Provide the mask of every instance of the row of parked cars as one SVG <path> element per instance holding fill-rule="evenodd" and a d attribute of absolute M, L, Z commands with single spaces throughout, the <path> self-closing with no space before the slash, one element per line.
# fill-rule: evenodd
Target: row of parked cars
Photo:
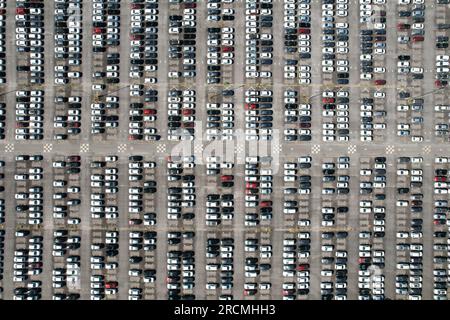
<path fill-rule="evenodd" d="M 423 118 L 422 114 L 424 107 L 424 98 L 414 98 L 414 94 L 410 90 L 407 89 L 397 92 L 397 114 L 405 113 L 397 118 L 397 136 L 402 137 L 411 137 L 411 142 L 419 142 L 423 141 L 422 131 L 423 125 Z"/>
<path fill-rule="evenodd" d="M 135 80 L 141 84 L 154 84 L 158 81 L 156 75 L 158 68 L 157 52 L 158 50 L 158 25 L 159 5 L 158 0 L 147 1 L 137 0 L 133 0 L 130 5 L 131 14 L 130 37 L 130 65 L 129 76 L 132 81 Z"/>
<path fill-rule="evenodd" d="M 43 238 L 40 232 L 33 234 L 27 230 L 19 230 L 15 232 L 16 241 L 14 253 L 13 275 L 14 291 L 13 300 L 40 300 L 42 296 L 42 281 L 39 279 L 42 272 L 43 262 L 42 254 L 43 252 Z"/>
<path fill-rule="evenodd" d="M 91 233 L 91 244 L 90 246 L 91 252 L 89 264 L 90 264 L 90 300 L 117 299 L 117 295 L 119 288 L 117 273 L 119 265 L 118 261 L 119 239 L 119 232 L 114 230 L 111 228 L 104 228 L 106 229 L 93 230 Z"/>
<path fill-rule="evenodd" d="M 234 164 L 229 162 L 220 162 L 218 157 L 208 157 L 206 165 L 206 175 L 215 178 L 216 189 L 222 193 L 211 193 L 207 195 L 205 222 L 207 226 L 215 227 L 219 227 L 223 225 L 222 223 L 230 224 L 233 220 L 234 216 L 234 196 L 233 192 L 234 182 L 234 176 L 233 172 Z"/>
<path fill-rule="evenodd" d="M 448 73 L 449 73 L 448 54 L 449 53 L 448 46 L 448 41 L 450 34 L 450 24 L 444 24 L 438 22 L 440 21 L 446 21 L 440 17 L 436 17 L 436 23 L 438 27 L 435 32 L 436 46 L 436 64 L 435 87 L 440 88 L 447 87 L 449 78 Z M 448 15 L 448 8 L 440 8 L 444 13 L 444 18 L 446 13 Z"/>
<path fill-rule="evenodd" d="M 349 85 L 349 63 L 348 59 L 349 49 L 348 43 L 349 37 L 348 10 L 348 0 L 343 0 L 335 1 L 323 0 L 321 8 L 322 26 L 322 58 L 321 62 L 322 72 L 322 81 L 324 84 L 337 85 Z M 344 87 L 340 90 L 326 90 L 322 92 L 322 141 L 348 141 L 349 137 L 348 120 L 349 110 L 348 105 L 349 93 Z M 334 100 L 336 93 L 342 102 L 335 104 Z"/>
<path fill-rule="evenodd" d="M 167 163 L 167 177 L 168 185 L 167 208 L 167 219 L 182 222 L 192 221 L 196 215 L 192 212 L 196 202 L 195 167 L 195 160 L 194 156 L 170 156 Z"/>
<path fill-rule="evenodd" d="M 423 205 L 424 200 L 423 189 L 423 158 L 419 157 L 398 157 L 397 163 L 396 228 L 396 249 L 397 253 L 396 270 L 396 296 L 412 300 L 422 300 L 423 278 Z"/>
<path fill-rule="evenodd" d="M 167 290 L 167 296 L 169 300 L 190 300 L 195 299 L 194 289 L 196 284 L 195 241 L 195 228 L 193 228 L 193 223 L 195 216 L 194 209 L 197 203 L 195 180 L 195 156 L 169 156 L 167 159 L 167 178 L 168 182 L 167 197 L 167 217 L 170 228 L 167 233 L 167 256 L 166 260 L 167 276 L 166 286 Z"/>
<path fill-rule="evenodd" d="M 208 31 L 220 29 L 220 32 L 208 32 L 207 47 L 208 52 L 207 55 L 207 84 L 219 84 L 225 82 L 232 82 L 233 71 L 235 42 L 234 35 L 234 28 L 227 26 L 234 23 L 235 16 L 235 10 L 232 4 L 234 0 L 221 1 L 211 0 L 207 4 L 207 13 Z M 226 25 L 226 27 L 220 27 Z"/>
<path fill-rule="evenodd" d="M 81 184 L 80 180 L 81 170 L 81 157 L 78 155 L 72 155 L 64 157 L 59 157 L 55 158 L 52 164 L 53 168 L 53 218 L 65 225 L 71 224 L 74 225 L 80 220 L 81 190 Z"/>
<path fill-rule="evenodd" d="M 0 0 L 0 84 L 5 84 L 6 82 L 6 51 L 5 47 L 6 41 L 5 37 L 6 33 L 6 27 L 5 29 L 6 23 L 6 0 L 2 0 L 1 2 Z"/>
<path fill-rule="evenodd" d="M 5 223 L 5 207 L 4 190 L 5 192 L 4 183 L 4 172 L 5 162 L 0 160 L 0 299 L 3 299 L 3 288 L 4 266 L 5 263 L 4 258 L 4 245 L 5 233 L 4 229 Z"/>
<path fill-rule="evenodd" d="M 283 95 L 284 109 L 284 121 L 285 125 L 289 125 L 290 128 L 284 129 L 284 141 L 310 141 L 312 137 L 311 126 L 312 117 L 311 104 L 308 102 L 303 104 L 302 98 L 300 94 L 300 90 L 290 89 L 286 89 Z"/>
<path fill-rule="evenodd" d="M 178 89 L 172 89 L 168 91 L 167 103 L 168 102 L 167 116 L 168 122 L 168 139 L 172 141 L 187 140 L 193 140 L 195 136 L 196 105 L 196 91 L 191 89 L 182 90 Z"/>
<path fill-rule="evenodd" d="M 6 137 L 5 132 L 6 134 L 6 103 L 4 102 L 0 102 L 0 140 L 4 140 Z"/>
<path fill-rule="evenodd" d="M 397 78 L 404 86 L 409 88 L 409 93 L 411 97 L 420 96 L 424 93 L 422 88 L 423 72 L 424 72 L 422 62 L 420 58 L 424 49 L 423 41 L 425 40 L 425 3 L 421 0 L 415 1 L 399 1 L 397 6 L 398 12 L 397 37 L 397 49 L 398 53 L 397 68 Z M 422 109 L 411 110 L 398 114 L 397 125 L 397 134 L 414 142 L 418 142 L 423 141 L 423 114 Z"/>
<path fill-rule="evenodd" d="M 434 169 L 434 174 L 433 219 L 433 300 L 448 300 L 448 290 L 447 286 L 449 273 L 448 269 L 449 263 L 449 242 L 448 227 L 450 223 L 448 219 L 449 206 L 448 195 L 448 185 L 447 185 L 449 169 L 450 169 L 448 165 L 449 161 L 450 160 L 446 157 L 435 158 Z M 437 190 L 442 190 L 443 192 L 437 192 Z"/>
<path fill-rule="evenodd" d="M 116 299 L 119 288 L 117 276 L 119 247 L 119 233 L 116 228 L 119 214 L 118 201 L 119 184 L 118 179 L 119 170 L 117 162 L 119 158 L 115 154 L 102 157 L 98 157 L 91 160 L 90 165 L 90 210 L 92 230 L 91 231 L 91 242 L 90 247 L 91 251 L 90 262 L 90 300 Z"/>
<path fill-rule="evenodd" d="M 4 191 L 5 191 L 4 181 L 5 173 L 4 175 L 5 169 L 5 162 L 1 160 L 0 161 L 0 196 L 2 196 Z M 0 225 L 3 225 L 5 222 L 5 203 L 3 198 L 0 198 Z"/>
<path fill-rule="evenodd" d="M 235 122 L 234 99 L 234 89 L 214 90 L 213 88 L 208 95 L 209 101 L 206 105 L 207 112 L 206 133 L 206 137 L 208 141 L 215 140 L 232 140 L 234 135 Z"/>
<path fill-rule="evenodd" d="M 385 157 L 367 158 L 362 158 L 360 162 L 359 203 L 359 223 L 360 227 L 358 236 L 359 240 L 359 254 L 358 287 L 359 291 L 358 295 L 358 299 L 363 300 L 385 300 L 385 279 L 384 275 L 385 263 L 385 245 L 384 240 L 385 236 L 386 212 L 387 163 Z"/>
<path fill-rule="evenodd" d="M 234 177 L 234 164 L 219 156 L 211 156 L 206 158 L 206 174 L 208 181 L 208 185 L 214 190 L 206 195 L 206 203 L 205 222 L 208 232 L 207 234 L 205 254 L 206 258 L 207 295 L 215 299 L 233 299 L 232 291 L 234 286 L 234 238 L 230 228 L 232 228 L 235 216 Z"/>
<path fill-rule="evenodd" d="M 245 77 L 248 79 L 252 79 L 260 81 L 262 79 L 268 79 L 272 78 L 273 50 L 273 36 L 272 32 L 273 22 L 272 10 L 273 6 L 272 0 L 247 0 L 245 7 L 245 36 L 246 44 Z"/>
<path fill-rule="evenodd" d="M 248 141 L 256 141 L 261 140 L 268 141 L 272 140 L 273 114 L 272 106 L 273 100 L 273 91 L 269 89 L 264 89 L 260 90 L 250 88 L 245 91 L 245 139 Z"/>
<path fill-rule="evenodd" d="M 322 127 L 322 141 L 348 141 L 350 132 L 349 127 L 349 91 L 342 89 L 340 90 L 327 90 L 322 92 L 322 114 L 323 118 Z M 364 119 L 365 121 L 371 119 Z"/>
<path fill-rule="evenodd" d="M 15 140 L 42 140 L 44 136 L 44 130 L 43 126 L 44 122 L 44 90 L 16 90 L 15 118 L 16 122 L 15 135 Z"/>
<path fill-rule="evenodd" d="M 79 79 L 83 76 L 80 67 L 82 60 L 82 17 L 83 11 L 82 4 L 77 1 L 55 2 L 54 17 L 54 22 L 56 34 L 54 36 L 54 57 L 55 61 L 54 72 L 54 84 L 59 85 L 67 85 L 74 79 Z"/>
<path fill-rule="evenodd" d="M 273 252 L 271 242 L 271 235 L 267 232 L 262 232 L 256 233 L 252 232 L 248 232 L 245 237 L 244 242 L 244 255 L 245 259 L 244 266 L 244 299 L 251 299 L 255 297 L 261 299 L 270 298 L 272 284 L 270 279 L 272 263 L 271 265 Z"/>
<path fill-rule="evenodd" d="M 95 0 L 92 4 L 93 23 L 92 46 L 93 53 L 100 53 L 108 51 L 109 48 L 119 46 L 120 44 L 120 14 L 121 6 L 120 1 L 114 0 Z M 111 77 L 112 80 L 115 77 Z"/>
<path fill-rule="evenodd" d="M 54 225 L 61 227 L 54 230 L 53 235 L 52 255 L 53 259 L 52 280 L 53 300 L 79 299 L 80 295 L 80 283 L 81 279 L 80 258 L 81 234 L 80 230 L 75 227 L 81 223 L 79 208 L 81 203 L 80 194 L 80 176 L 81 158 L 77 155 L 63 157 L 56 157 L 52 163 L 53 169 L 53 194 L 52 199 L 53 217 Z M 72 226 L 71 231 L 67 229 Z"/>
<path fill-rule="evenodd" d="M 310 63 L 311 55 L 311 15 L 310 0 L 284 0 L 284 51 L 285 55 L 284 64 L 284 78 L 290 80 L 296 80 L 297 84 L 311 84 L 311 67 Z"/>
<path fill-rule="evenodd" d="M 90 207 L 91 219 L 101 221 L 115 221 L 118 217 L 118 200 L 117 194 L 119 191 L 119 183 L 118 179 L 119 175 L 119 170 L 116 162 L 119 158 L 116 156 L 107 156 L 102 159 L 91 161 L 90 166 L 91 173 L 90 178 L 91 195 L 90 196 Z"/>
<path fill-rule="evenodd" d="M 182 239 L 180 243 L 175 245 L 170 245 L 167 252 L 167 258 L 166 262 L 167 268 L 167 282 L 166 286 L 169 300 L 192 300 L 196 298 L 193 292 L 195 286 L 195 275 L 196 271 L 195 258 L 195 253 L 193 250 L 194 238 L 194 234 L 185 231 L 181 236 L 176 232 L 168 232 L 168 241 L 172 238 Z"/>
<path fill-rule="evenodd" d="M 208 280 L 205 287 L 207 295 L 212 295 L 221 300 L 228 300 L 233 298 L 232 292 L 234 285 L 234 239 L 231 237 L 225 237 L 221 234 L 219 237 L 213 236 L 206 238 L 206 245 L 205 253 L 206 259 L 206 275 Z"/>
<path fill-rule="evenodd" d="M 298 298 L 304 299 L 308 298 L 310 291 L 310 278 L 311 234 L 311 217 L 310 213 L 311 207 L 311 190 L 312 186 L 311 177 L 312 158 L 309 156 L 302 156 L 292 161 L 284 163 L 283 168 L 284 194 L 283 213 L 285 224 L 298 232 L 291 231 L 290 233 L 286 233 L 283 245 L 283 295 L 283 300 L 294 300 Z"/>
<path fill-rule="evenodd" d="M 43 170 L 42 163 L 43 159 L 42 155 L 17 155 L 15 158 L 16 164 L 14 175 L 15 185 L 14 196 L 15 200 L 16 226 L 13 265 L 13 274 L 14 294 L 13 298 L 19 300 L 37 300 L 41 299 L 42 282 L 40 280 L 43 268 L 43 231 L 38 229 L 32 232 L 26 227 L 20 228 L 21 225 L 28 226 L 32 225 L 37 226 L 43 224 L 43 212 L 44 208 L 43 195 Z"/>
<path fill-rule="evenodd" d="M 155 291 L 156 271 L 156 244 L 157 236 L 155 231 L 129 231 L 129 265 L 128 274 L 130 280 L 128 286 L 128 300 L 140 300 L 144 298 L 154 298 Z"/>
<path fill-rule="evenodd" d="M 269 224 L 273 217 L 273 203 L 272 199 L 273 187 L 273 174 L 271 166 L 272 157 L 268 156 L 250 156 L 245 158 L 245 208 L 244 225 L 248 231 L 245 234 L 245 243 L 244 251 L 245 255 L 244 276 L 244 297 L 257 295 L 261 298 L 270 296 L 271 280 L 270 280 L 272 253 L 272 247 L 271 245 L 272 237 L 271 233 L 263 230 L 256 232 L 252 229 L 260 226 L 263 227 Z"/>
<path fill-rule="evenodd" d="M 131 16 L 130 39 L 130 64 L 129 77 L 131 82 L 130 89 L 129 132 L 129 140 L 139 140 L 152 141 L 159 140 L 161 137 L 158 133 L 156 126 L 158 103 L 157 90 L 143 86 L 157 83 L 158 57 L 158 30 L 159 5 L 158 1 L 134 1 L 130 4 Z"/>
<path fill-rule="evenodd" d="M 42 184 L 43 178 L 42 155 L 34 155 L 30 156 L 24 155 L 18 155 L 16 158 L 16 165 L 14 177 L 16 188 L 15 198 L 16 202 L 15 210 L 17 214 L 17 220 L 21 223 L 32 225 L 39 225 L 43 223 L 43 189 Z"/>
<path fill-rule="evenodd" d="M 152 226 L 156 225 L 156 199 L 155 195 L 157 190 L 156 175 L 155 173 L 156 163 L 152 161 L 146 161 L 144 156 L 140 155 L 133 155 L 128 158 L 128 179 L 129 183 L 128 194 L 128 212 L 129 224 L 132 229 L 128 234 L 129 238 L 129 248 L 130 261 L 128 273 L 129 277 L 129 287 L 128 298 L 131 300 L 150 299 L 155 297 L 156 263 L 156 232 L 152 231 L 146 231 L 142 232 L 142 226 Z"/>
<path fill-rule="evenodd" d="M 57 86 L 57 93 L 54 99 L 55 104 L 54 123 L 54 140 L 65 140 L 71 137 L 75 137 L 81 133 L 81 103 L 82 97 L 72 93 L 79 89 L 81 79 L 83 75 L 81 68 L 82 61 L 83 29 L 82 21 L 83 11 L 82 3 L 77 0 L 63 2 L 58 0 L 54 4 L 54 22 L 55 26 L 54 45 L 54 82 Z"/>
<path fill-rule="evenodd" d="M 38 85 L 45 83 L 44 64 L 44 46 L 45 42 L 44 11 L 44 1 L 32 1 L 26 0 L 24 1 L 16 1 L 15 17 L 16 47 L 18 55 L 18 62 L 16 69 L 19 74 L 25 71 L 26 75 L 25 80 L 27 84 Z"/>
<path fill-rule="evenodd" d="M 69 95 L 70 96 L 60 95 L 54 97 L 55 111 L 53 118 L 53 125 L 55 132 L 53 136 L 54 140 L 65 140 L 72 136 L 80 135 L 81 131 L 82 97 Z"/>
<path fill-rule="evenodd" d="M 95 0 L 92 4 L 92 37 L 91 35 L 94 68 L 92 74 L 92 85 L 91 89 L 93 93 L 91 101 L 91 134 L 98 135 L 104 139 L 107 139 L 108 135 L 113 134 L 118 131 L 119 119 L 118 113 L 119 103 L 119 96 L 108 93 L 115 90 L 115 85 L 120 82 L 120 53 L 118 49 L 120 45 L 121 11 L 121 6 L 120 1 L 112 0 Z"/>
<path fill-rule="evenodd" d="M 360 80 L 370 84 L 376 82 L 382 84 L 386 77 L 386 4 L 384 0 L 373 1 L 371 0 L 360 1 L 360 67 Z M 360 128 L 360 141 L 378 141 L 384 138 L 386 130 L 386 105 L 384 87 L 381 85 L 375 87 L 371 87 L 367 88 L 368 92 L 361 91 L 360 96 L 360 117 L 361 121 Z"/>
<path fill-rule="evenodd" d="M 197 25 L 197 0 L 182 0 L 178 1 L 169 1 L 169 16 L 168 21 L 169 31 L 168 55 L 170 60 L 174 62 L 174 65 L 169 67 L 168 74 L 169 80 L 178 81 L 191 80 L 196 77 L 196 47 Z M 178 5 L 178 7 L 174 7 L 174 5 Z"/>
<path fill-rule="evenodd" d="M 444 89 L 448 85 L 449 75 L 448 69 L 450 65 L 450 55 L 448 46 L 445 46 L 446 48 L 436 46 L 435 53 L 436 57 L 435 62 L 435 86 L 438 90 L 440 88 L 442 89 L 433 93 L 435 113 L 435 123 L 434 133 L 444 141 L 448 140 L 450 118 L 449 117 L 450 106 L 448 106 L 448 101 L 450 96 L 448 90 Z M 436 7 L 435 22 L 438 27 L 435 31 L 435 37 L 436 41 L 443 40 L 445 39 L 448 43 L 448 38 L 450 35 L 450 29 L 446 28 L 439 28 L 439 26 L 448 25 L 449 20 L 447 16 L 448 5 L 448 1 L 438 0 L 436 3 Z"/>
<path fill-rule="evenodd" d="M 347 266 L 348 262 L 347 241 L 348 232 L 346 228 L 347 226 L 349 206 L 349 188 L 350 178 L 349 171 L 351 158 L 344 156 L 334 158 L 324 159 L 321 167 L 322 171 L 321 226 L 325 227 L 321 234 L 321 278 L 320 287 L 321 299 L 326 300 L 334 299 L 339 300 L 347 300 L 347 291 L 348 271 Z M 327 230 L 327 226 L 332 228 Z"/>
<path fill-rule="evenodd" d="M 3 299 L 3 294 L 4 288 L 3 288 L 4 268 L 4 245 L 5 233 L 4 229 L 0 229 L 0 265 L 1 263 L 0 270 L 0 298 Z"/>
<path fill-rule="evenodd" d="M 65 228 L 53 230 L 53 246 L 52 251 L 53 261 L 52 278 L 53 300 L 77 300 L 80 298 L 81 280 L 81 259 L 80 255 L 81 239 L 79 232 L 81 231 L 70 231 Z"/>
<path fill-rule="evenodd" d="M 158 109 L 158 90 L 145 88 L 143 84 L 130 84 L 130 96 L 132 100 L 130 104 L 129 117 L 128 139 L 132 141 L 134 140 L 157 141 L 161 138 L 155 125 L 158 117 L 157 113 Z"/>

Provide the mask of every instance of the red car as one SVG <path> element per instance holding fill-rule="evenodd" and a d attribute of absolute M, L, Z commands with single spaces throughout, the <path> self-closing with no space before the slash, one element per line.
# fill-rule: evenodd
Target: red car
<path fill-rule="evenodd" d="M 233 181 L 234 177 L 233 175 L 224 175 L 220 177 L 221 181 Z"/>
<path fill-rule="evenodd" d="M 118 282 L 116 281 L 110 281 L 105 283 L 105 288 L 109 289 L 113 288 L 117 288 L 118 286 Z"/>
<path fill-rule="evenodd" d="M 253 110 L 257 109 L 257 108 L 256 104 L 245 104 L 245 110 Z"/>
<path fill-rule="evenodd" d="M 358 263 L 362 264 L 363 263 L 370 263 L 371 259 L 367 257 L 366 258 L 362 257 L 358 259 Z"/>
<path fill-rule="evenodd" d="M 322 98 L 322 102 L 325 103 L 334 103 L 335 101 L 335 99 L 333 98 L 328 98 L 324 97 L 326 98 Z"/>
<path fill-rule="evenodd" d="M 153 115 L 157 114 L 157 111 L 154 109 L 144 109 L 143 111 L 144 115 Z"/>
<path fill-rule="evenodd" d="M 437 182 L 446 182 L 447 180 L 445 176 L 435 176 L 434 181 Z"/>
<path fill-rule="evenodd" d="M 310 34 L 310 29 L 302 28 L 301 28 L 297 31 L 301 34 Z"/>
<path fill-rule="evenodd" d="M 24 8 L 16 8 L 16 14 L 19 15 L 23 15 L 27 13 L 27 10 Z"/>
<path fill-rule="evenodd" d="M 96 34 L 104 33 L 105 31 L 104 29 L 97 27 L 93 29 L 93 33 Z"/>
<path fill-rule="evenodd" d="M 424 37 L 422 36 L 416 35 L 418 36 L 413 36 L 412 38 L 412 42 L 422 42 L 424 41 Z"/>
<path fill-rule="evenodd" d="M 69 121 L 68 126 L 73 128 L 77 128 L 81 127 L 81 123 L 79 122 L 70 122 Z"/>
<path fill-rule="evenodd" d="M 380 80 L 375 80 L 374 83 L 376 85 L 384 85 L 386 84 L 386 80 L 382 79 L 378 79 Z"/>
<path fill-rule="evenodd" d="M 225 52 L 230 52 L 234 51 L 234 47 L 233 47 L 225 46 L 227 47 L 222 47 L 222 51 Z"/>
<path fill-rule="evenodd" d="M 435 86 L 439 88 L 447 86 L 448 82 L 445 80 L 435 80 Z"/>
<path fill-rule="evenodd" d="M 268 207 L 272 206 L 273 202 L 272 204 L 272 201 L 261 201 L 260 206 L 263 207 Z"/>
<path fill-rule="evenodd" d="M 128 140 L 133 141 L 134 140 L 138 140 L 138 135 L 129 135 Z"/>
<path fill-rule="evenodd" d="M 184 3 L 184 7 L 187 8 L 196 8 L 196 3 Z"/>
<path fill-rule="evenodd" d="M 257 183 L 251 182 L 247 182 L 246 184 L 246 188 L 256 188 L 258 187 Z"/>
<path fill-rule="evenodd" d="M 299 266 L 298 264 L 297 270 L 300 271 L 309 270 L 310 266 L 309 264 L 300 264 Z"/>
<path fill-rule="evenodd" d="M 183 109 L 182 112 L 183 115 L 190 115 L 195 114 L 195 110 L 191 109 Z"/>
<path fill-rule="evenodd" d="M 139 3 L 132 3 L 131 5 L 131 9 L 142 9 L 143 7 L 143 5 Z"/>

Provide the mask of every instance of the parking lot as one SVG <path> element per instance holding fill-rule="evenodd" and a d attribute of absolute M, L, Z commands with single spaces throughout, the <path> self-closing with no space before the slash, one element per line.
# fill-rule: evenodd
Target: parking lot
<path fill-rule="evenodd" d="M 152 0 L 0 1 L 0 225 L 0 299 L 100 299 L 239 299 L 252 300 L 361 299 L 448 299 L 448 179 L 450 159 L 446 145 L 449 141 L 449 58 L 450 8 L 447 0 L 434 0 L 431 7 L 422 0 L 206 0 Z"/>

